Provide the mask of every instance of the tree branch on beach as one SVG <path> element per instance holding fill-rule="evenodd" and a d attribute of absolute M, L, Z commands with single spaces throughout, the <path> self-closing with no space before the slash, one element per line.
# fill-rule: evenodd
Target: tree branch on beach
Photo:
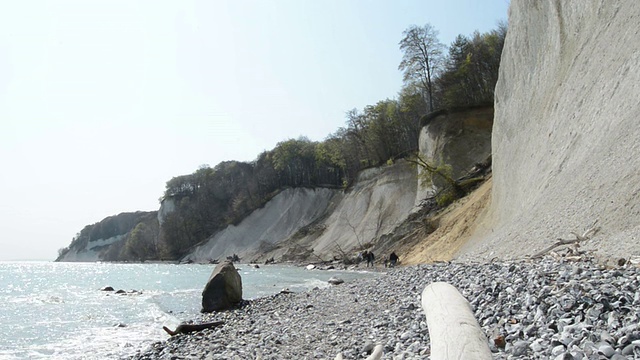
<path fill-rule="evenodd" d="M 381 359 L 384 353 L 384 349 L 382 345 L 378 344 L 373 348 L 373 349 L 370 356 L 365 359 L 366 360 L 377 360 Z M 338 353 L 335 358 L 335 360 L 342 360 L 344 359 L 341 353 Z"/>
<path fill-rule="evenodd" d="M 381 230 L 382 230 L 384 224 L 384 220 L 388 217 L 386 213 L 388 213 L 387 212 L 383 205 L 384 197 L 377 203 L 376 207 L 377 213 L 376 224 L 376 228 L 374 237 L 379 238 Z"/>
<path fill-rule="evenodd" d="M 325 263 L 326 261 L 319 256 L 319 255 L 312 251 L 311 253 L 311 257 L 312 256 L 316 257 L 319 261 L 321 263 Z"/>
<path fill-rule="evenodd" d="M 536 258 L 540 257 L 544 255 L 550 251 L 558 247 L 565 245 L 574 245 L 578 248 L 580 243 L 590 239 L 590 237 L 596 234 L 601 228 L 595 226 L 598 221 L 597 219 L 589 229 L 588 229 L 581 235 L 575 232 L 569 232 L 576 237 L 573 239 L 566 239 L 558 238 L 556 242 L 548 247 L 538 252 L 531 256 L 531 258 Z"/>
<path fill-rule="evenodd" d="M 216 322 L 207 323 L 199 324 L 182 324 L 178 326 L 175 330 L 171 330 L 164 325 L 163 328 L 169 335 L 174 336 L 180 334 L 185 334 L 193 332 L 200 331 L 211 328 L 215 328 L 224 324 L 224 321 L 218 321 Z"/>
<path fill-rule="evenodd" d="M 355 226 L 352 225 L 348 218 L 343 216 L 342 219 L 343 220 L 347 223 L 346 224 L 352 231 L 353 232 L 359 247 L 361 250 L 363 247 L 363 245 L 359 235 L 355 227 Z"/>
<path fill-rule="evenodd" d="M 353 262 L 352 258 L 350 258 L 348 253 L 343 250 L 339 244 L 335 240 L 335 248 L 339 255 L 343 264 L 348 265 L 352 264 Z"/>

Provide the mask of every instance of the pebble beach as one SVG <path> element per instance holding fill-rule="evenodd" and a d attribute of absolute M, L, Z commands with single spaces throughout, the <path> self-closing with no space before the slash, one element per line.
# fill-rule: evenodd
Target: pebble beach
<path fill-rule="evenodd" d="M 443 263 L 386 269 L 378 278 L 353 280 L 336 286 L 299 293 L 285 293 L 243 302 L 237 309 L 202 315 L 193 323 L 224 321 L 223 326 L 185 335 L 178 335 L 152 345 L 131 359 L 333 359 L 340 353 L 344 359 L 365 359 L 376 344 L 384 346 L 383 359 L 429 359 L 430 343 L 426 319 L 421 306 L 421 291 L 432 282 L 443 281 L 454 285 L 469 302 L 477 320 L 486 335 L 494 359 L 640 359 L 640 272 L 636 266 L 628 263 L 605 267 L 588 257 L 570 258 L 547 256 L 537 260 L 496 261 L 488 263 Z"/>

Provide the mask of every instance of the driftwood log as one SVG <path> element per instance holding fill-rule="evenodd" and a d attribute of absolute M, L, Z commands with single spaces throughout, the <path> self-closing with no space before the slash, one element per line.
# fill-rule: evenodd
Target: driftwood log
<path fill-rule="evenodd" d="M 383 352 L 383 346 L 379 344 L 374 347 L 374 348 L 370 356 L 365 359 L 366 360 L 378 360 L 382 358 Z M 343 356 L 339 353 L 335 358 L 334 360 L 343 360 Z"/>
<path fill-rule="evenodd" d="M 222 320 L 217 322 L 206 323 L 200 324 L 182 324 L 178 326 L 175 330 L 171 330 L 165 326 L 162 327 L 168 334 L 172 336 L 180 334 L 185 334 L 211 328 L 214 328 L 223 325 L 224 323 Z"/>
<path fill-rule="evenodd" d="M 431 360 L 462 360 L 466 359 L 485 360 L 491 360 L 492 356 L 487 339 L 474 316 L 470 306 L 466 299 L 452 285 L 442 282 L 436 282 L 427 286 L 422 293 L 422 306 L 426 316 L 431 344 Z"/>

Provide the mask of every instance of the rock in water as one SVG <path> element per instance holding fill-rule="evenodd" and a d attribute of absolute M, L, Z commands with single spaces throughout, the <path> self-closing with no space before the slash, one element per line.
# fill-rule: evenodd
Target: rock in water
<path fill-rule="evenodd" d="M 202 293 L 202 312 L 209 312 L 225 310 L 230 308 L 238 303 L 242 300 L 242 282 L 239 274 L 231 261 L 224 261 L 216 266 L 209 279 Z"/>

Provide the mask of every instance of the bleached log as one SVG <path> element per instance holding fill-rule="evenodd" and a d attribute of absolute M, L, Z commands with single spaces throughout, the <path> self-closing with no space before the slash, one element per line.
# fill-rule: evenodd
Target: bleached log
<path fill-rule="evenodd" d="M 383 352 L 383 346 L 379 344 L 374 347 L 374 348 L 370 356 L 365 359 L 366 360 L 378 360 L 382 358 Z M 335 360 L 343 360 L 343 356 L 340 352 L 335 358 Z"/>
<path fill-rule="evenodd" d="M 442 282 L 436 282 L 427 286 L 422 293 L 422 306 L 426 316 L 431 344 L 431 360 L 462 360 L 467 359 L 488 360 L 492 358 L 487 339 L 474 316 L 470 306 L 466 299 L 452 285 Z"/>
<path fill-rule="evenodd" d="M 378 345 L 375 346 L 373 351 L 370 356 L 365 359 L 366 360 L 378 360 L 382 358 L 383 352 L 383 346 L 378 344 Z"/>

